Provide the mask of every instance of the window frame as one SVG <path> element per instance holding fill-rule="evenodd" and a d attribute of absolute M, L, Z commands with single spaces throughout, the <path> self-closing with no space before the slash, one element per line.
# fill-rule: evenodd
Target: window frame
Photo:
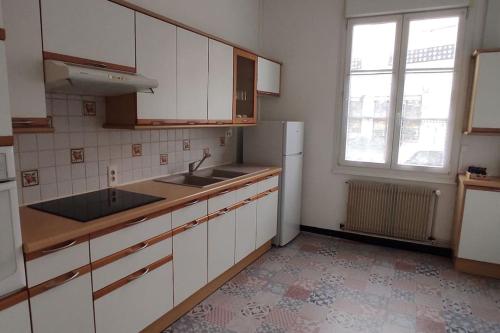
<path fill-rule="evenodd" d="M 381 171 L 385 170 L 389 171 L 442 175 L 452 173 L 452 154 L 457 143 L 452 141 L 456 132 L 459 109 L 458 104 L 460 97 L 462 75 L 461 74 L 464 54 L 466 17 L 468 11 L 464 8 L 458 9 L 429 11 L 414 13 L 405 13 L 394 15 L 385 15 L 347 19 L 347 27 L 345 44 L 346 48 L 343 76 L 342 109 L 338 163 L 340 167 L 355 167 L 359 170 L 370 170 L 377 169 Z M 399 143 L 401 132 L 401 120 L 406 68 L 407 51 L 409 35 L 409 27 L 412 20 L 437 18 L 455 16 L 459 18 L 453 75 L 447 131 L 446 136 L 443 167 L 415 166 L 398 165 Z M 396 22 L 395 40 L 392 75 L 392 81 L 388 122 L 385 163 L 350 161 L 345 159 L 346 149 L 348 113 L 353 31 L 354 26 L 360 24 L 387 23 Z"/>

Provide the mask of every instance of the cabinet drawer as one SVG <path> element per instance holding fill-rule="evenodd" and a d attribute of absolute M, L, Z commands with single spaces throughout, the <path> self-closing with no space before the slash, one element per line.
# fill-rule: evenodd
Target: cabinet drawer
<path fill-rule="evenodd" d="M 90 266 L 86 266 L 63 275 L 42 285 L 30 289 L 30 302 L 33 332 L 38 333 L 71 332 L 80 333 L 89 333 L 94 332 L 94 319 L 90 267 Z"/>
<path fill-rule="evenodd" d="M 229 189 L 218 193 L 213 196 L 210 197 L 208 201 L 208 213 L 210 214 L 220 210 L 231 206 L 237 203 L 236 196 L 236 192 L 238 191 Z"/>
<path fill-rule="evenodd" d="M 113 290 L 101 296 L 94 293 L 95 324 L 97 333 L 135 333 L 140 331 L 173 308 L 173 294 L 172 263 L 170 257 L 161 260 L 147 267 L 142 271 L 137 272 L 125 278 L 110 286 Z M 145 270 L 149 268 L 149 272 Z"/>
<path fill-rule="evenodd" d="M 193 200 L 193 201 L 186 203 L 183 207 L 172 212 L 172 228 L 176 228 L 206 215 L 207 215 L 207 200 Z"/>
<path fill-rule="evenodd" d="M 171 230 L 171 214 L 167 213 L 162 215 L 150 218 L 146 217 L 129 223 L 129 226 L 107 234 L 93 238 L 91 236 L 90 247 L 91 261 L 93 262 L 129 247 L 169 231 Z"/>
<path fill-rule="evenodd" d="M 279 176 L 275 175 L 277 176 L 269 176 L 267 177 L 263 180 L 257 183 L 258 187 L 258 193 L 262 193 L 270 189 L 277 187 L 279 183 Z"/>
<path fill-rule="evenodd" d="M 236 196 L 237 202 L 239 202 L 254 196 L 258 193 L 258 187 L 257 183 L 254 183 L 250 182 L 245 184 L 240 188 L 236 191 Z"/>
<path fill-rule="evenodd" d="M 32 287 L 63 274 L 74 269 L 90 264 L 89 253 L 89 243 L 86 237 L 66 242 L 55 246 L 26 256 L 26 270 L 28 287 Z"/>
<path fill-rule="evenodd" d="M 98 290 L 131 274 L 150 264 L 155 262 L 166 256 L 172 254 L 172 245 L 171 232 L 167 233 L 135 245 L 118 253 L 102 259 L 92 264 L 93 270 L 93 291 Z"/>

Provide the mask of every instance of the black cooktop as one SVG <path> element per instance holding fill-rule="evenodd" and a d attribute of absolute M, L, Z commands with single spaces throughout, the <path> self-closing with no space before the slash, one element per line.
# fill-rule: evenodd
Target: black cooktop
<path fill-rule="evenodd" d="M 103 217 L 158 201 L 163 200 L 164 198 L 137 193 L 115 189 L 107 189 L 88 193 L 49 201 L 35 204 L 28 206 L 31 208 L 68 218 L 81 222 L 88 222 Z"/>

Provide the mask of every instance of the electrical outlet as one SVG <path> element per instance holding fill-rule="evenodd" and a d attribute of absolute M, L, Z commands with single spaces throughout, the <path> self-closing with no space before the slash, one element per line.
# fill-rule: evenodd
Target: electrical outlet
<path fill-rule="evenodd" d="M 118 170 L 116 165 L 109 165 L 107 169 L 108 182 L 108 186 L 111 187 L 118 185 Z"/>
<path fill-rule="evenodd" d="M 227 138 L 233 137 L 232 136 L 233 133 L 231 128 L 230 128 L 226 130 L 225 135 Z"/>

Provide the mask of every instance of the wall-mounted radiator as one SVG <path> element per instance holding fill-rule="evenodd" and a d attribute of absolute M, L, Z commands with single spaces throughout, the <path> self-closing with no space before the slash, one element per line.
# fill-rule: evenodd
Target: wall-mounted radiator
<path fill-rule="evenodd" d="M 433 228 L 436 212 L 439 191 L 425 187 L 354 180 L 349 180 L 348 187 L 347 221 L 344 226 L 344 230 L 375 234 L 404 239 L 426 241 L 433 239 Z"/>

